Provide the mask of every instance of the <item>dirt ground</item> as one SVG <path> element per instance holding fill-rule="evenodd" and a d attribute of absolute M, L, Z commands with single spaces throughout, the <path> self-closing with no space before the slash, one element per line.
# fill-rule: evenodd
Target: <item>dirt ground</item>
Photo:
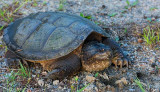
<path fill-rule="evenodd" d="M 46 73 L 39 64 L 33 64 L 28 68 L 30 72 L 30 77 L 28 77 L 29 73 L 25 76 L 16 75 L 17 72 L 22 72 L 22 67 L 18 68 L 8 68 L 5 63 L 4 54 L 6 51 L 6 47 L 0 39 L 0 54 L 1 55 L 0 62 L 0 91 L 7 92 L 11 91 L 28 92 L 81 92 L 83 89 L 83 92 L 160 92 L 160 49 L 159 47 L 160 43 L 157 39 L 152 45 L 148 45 L 144 37 L 144 29 L 148 26 L 154 30 L 154 36 L 158 37 L 160 30 L 160 0 L 16 0 L 0 0 L 0 28 L 2 28 L 1 33 L 3 33 L 3 29 L 11 22 L 11 19 L 5 20 L 2 15 L 2 11 L 7 10 L 14 13 L 8 17 L 13 17 L 13 21 L 18 18 L 24 17 L 32 13 L 50 11 L 61 11 L 73 14 L 80 15 L 82 12 L 85 16 L 89 16 L 93 17 L 90 20 L 94 22 L 100 26 L 105 30 L 111 34 L 113 39 L 114 39 L 120 44 L 123 49 L 125 54 L 129 57 L 133 64 L 129 68 L 117 69 L 112 65 L 108 68 L 102 71 L 98 72 L 90 72 L 92 73 L 82 71 L 76 75 L 66 79 L 62 80 L 57 80 L 45 79 L 44 76 Z M 3 38 L 1 34 L 0 38 L 1 40 Z M 15 2 L 20 2 L 17 4 L 13 3 Z M 14 10 L 19 9 L 16 11 Z"/>

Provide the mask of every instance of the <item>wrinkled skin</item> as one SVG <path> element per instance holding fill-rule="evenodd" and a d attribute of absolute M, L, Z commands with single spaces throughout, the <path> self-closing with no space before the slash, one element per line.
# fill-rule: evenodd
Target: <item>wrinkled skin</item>
<path fill-rule="evenodd" d="M 108 67 L 109 67 L 112 62 L 116 68 L 118 64 L 119 65 L 121 69 L 123 65 L 128 67 L 129 61 L 129 59 L 124 55 L 122 50 L 118 44 L 114 41 L 108 38 L 105 38 L 101 41 L 103 42 L 94 41 L 88 42 L 84 44 L 80 52 L 78 52 L 78 54 L 74 52 L 69 54 L 69 55 L 63 57 L 49 62 L 48 63 L 44 63 L 42 64 L 43 68 L 49 70 L 48 74 L 46 77 L 46 78 L 57 79 L 62 79 L 68 76 L 70 76 L 77 73 L 78 71 L 82 70 L 91 72 L 94 71 L 99 71 L 103 70 Z M 9 66 L 11 66 L 13 61 L 15 62 L 19 59 L 15 58 L 18 57 L 12 53 L 12 55 L 8 52 L 7 52 L 5 57 L 8 59 L 6 60 Z M 15 67 L 15 64 L 14 65 Z"/>

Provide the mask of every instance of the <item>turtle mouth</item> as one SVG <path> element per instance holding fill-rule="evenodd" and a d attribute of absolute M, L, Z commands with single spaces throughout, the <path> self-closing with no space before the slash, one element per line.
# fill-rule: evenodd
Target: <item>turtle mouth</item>
<path fill-rule="evenodd" d="M 94 59 L 101 60 L 107 60 L 111 59 L 111 55 L 112 56 L 110 51 L 106 51 L 108 52 L 99 53 L 94 56 Z"/>

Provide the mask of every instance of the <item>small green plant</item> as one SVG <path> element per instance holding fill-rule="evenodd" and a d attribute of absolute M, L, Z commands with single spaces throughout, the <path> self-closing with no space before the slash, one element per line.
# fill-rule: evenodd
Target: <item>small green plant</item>
<path fill-rule="evenodd" d="M 98 71 L 97 73 L 93 76 L 98 77 L 99 73 Z"/>
<path fill-rule="evenodd" d="M 27 1 L 26 1 L 21 4 L 20 5 L 19 1 L 15 1 L 10 5 L 7 4 L 0 9 L 0 21 L 4 21 L 8 23 L 12 22 L 15 18 L 16 17 L 21 14 L 20 13 L 20 12 L 17 11 L 21 8 L 21 7 L 27 3 L 29 2 Z"/>
<path fill-rule="evenodd" d="M 127 28 L 125 28 L 124 31 L 125 35 L 127 32 Z"/>
<path fill-rule="evenodd" d="M 4 27 L 4 25 L 0 27 L 0 32 Z"/>
<path fill-rule="evenodd" d="M 91 84 L 92 83 L 89 83 L 80 89 L 77 87 L 79 86 L 78 79 L 79 81 L 78 76 L 77 76 L 75 77 L 74 77 L 76 84 L 72 84 L 71 87 L 71 92 L 76 92 L 74 91 L 78 92 L 82 92 L 85 88 Z"/>
<path fill-rule="evenodd" d="M 64 9 L 64 5 L 66 4 L 66 0 L 61 0 L 59 1 L 59 5 L 58 9 L 59 11 L 63 11 Z"/>
<path fill-rule="evenodd" d="M 153 28 L 152 30 L 149 26 L 145 28 L 144 28 L 143 32 L 143 36 L 144 40 L 147 44 L 148 45 L 152 46 L 154 44 L 157 42 L 159 42 L 159 29 L 157 30 L 158 32 L 156 32 Z"/>
<path fill-rule="evenodd" d="M 92 19 L 92 16 L 88 15 L 89 16 L 85 16 L 81 11 L 80 16 L 87 19 Z"/>
<path fill-rule="evenodd" d="M 27 68 L 23 66 L 21 62 L 20 63 L 20 74 L 19 75 L 24 77 L 29 78 L 31 77 L 31 73 L 30 72 Z"/>
<path fill-rule="evenodd" d="M 27 67 L 24 67 L 20 62 L 20 69 L 16 69 L 16 71 L 14 70 L 15 71 L 12 70 L 10 74 L 6 74 L 5 76 L 5 80 L 7 85 L 6 87 L 7 87 L 6 91 L 7 89 L 7 92 L 25 92 L 26 89 L 28 84 L 30 83 L 31 77 L 31 73 L 25 68 Z M 27 83 L 26 84 L 23 89 L 19 90 L 21 89 L 17 89 L 18 84 L 16 83 L 19 81 L 26 81 Z M 27 81 L 26 80 L 27 77 Z"/>
<path fill-rule="evenodd" d="M 138 0 L 137 0 L 131 4 L 129 1 L 130 0 L 126 0 L 127 6 L 125 6 L 125 9 L 129 9 L 136 6 L 138 4 Z"/>
<path fill-rule="evenodd" d="M 114 17 L 119 13 L 112 13 L 107 15 L 110 17 Z"/>
<path fill-rule="evenodd" d="M 39 5 L 38 4 L 36 0 L 34 0 L 33 3 L 34 8 L 35 7 Z"/>
<path fill-rule="evenodd" d="M 142 92 L 146 92 L 145 91 L 142 84 L 138 78 L 133 81 L 138 85 Z"/>
<path fill-rule="evenodd" d="M 157 7 L 151 7 L 150 10 L 151 11 L 158 9 Z"/>
<path fill-rule="evenodd" d="M 81 88 L 82 89 L 77 90 L 77 92 L 82 92 L 85 88 L 91 84 L 92 83 L 88 83 L 88 84 Z"/>

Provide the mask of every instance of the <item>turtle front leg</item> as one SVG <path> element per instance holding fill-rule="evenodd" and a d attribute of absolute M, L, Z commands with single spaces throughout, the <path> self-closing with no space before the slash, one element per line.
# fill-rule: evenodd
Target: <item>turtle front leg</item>
<path fill-rule="evenodd" d="M 104 38 L 102 42 L 103 42 L 103 44 L 110 46 L 110 47 L 113 51 L 113 57 L 112 62 L 117 68 L 117 65 L 119 65 L 121 69 L 122 67 L 123 66 L 127 66 L 128 68 L 128 65 L 130 62 L 126 55 L 124 54 L 122 49 L 120 47 L 118 43 L 113 40 L 109 38 Z"/>
<path fill-rule="evenodd" d="M 66 77 L 70 76 L 78 72 L 79 71 L 80 71 L 81 66 L 81 62 L 80 57 L 74 54 L 69 54 L 71 55 L 68 55 L 52 62 L 51 65 L 47 66 L 52 70 L 50 71 L 49 71 L 46 77 L 46 78 L 57 79 L 62 79 Z"/>

